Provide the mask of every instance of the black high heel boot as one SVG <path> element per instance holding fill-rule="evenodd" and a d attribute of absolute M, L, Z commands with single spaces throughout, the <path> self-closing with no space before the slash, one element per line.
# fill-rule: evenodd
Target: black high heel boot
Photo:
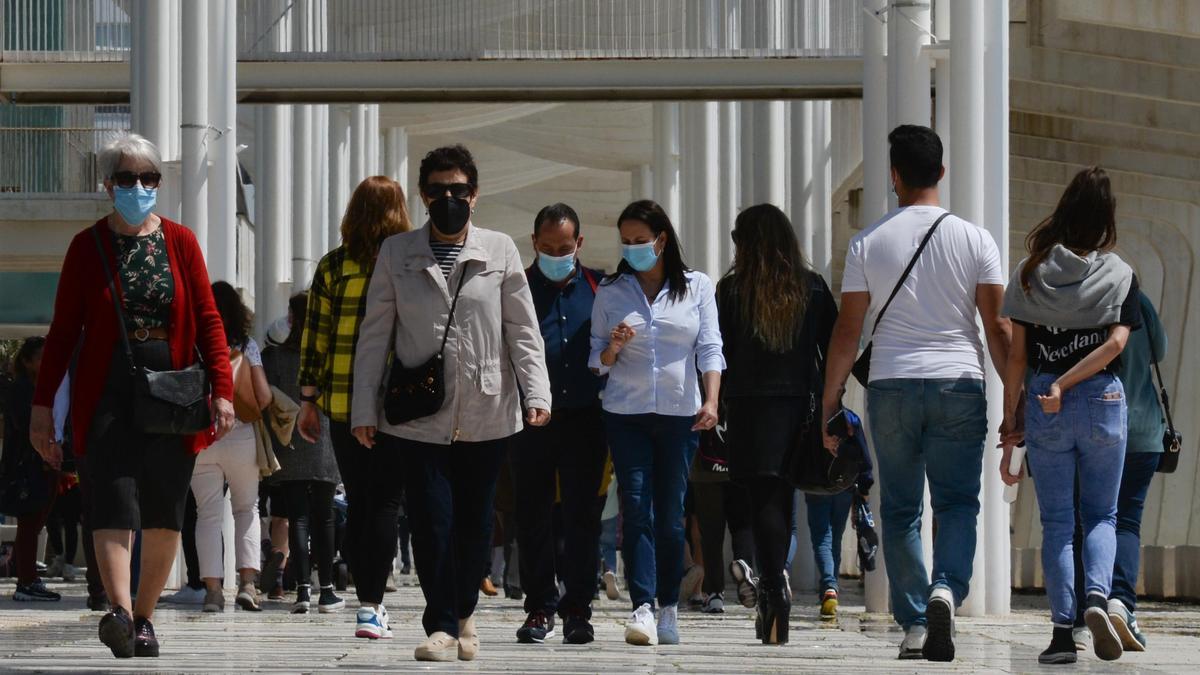
<path fill-rule="evenodd" d="M 760 594 L 759 605 L 762 609 L 761 614 L 762 633 L 761 638 L 763 644 L 788 644 L 789 636 L 790 602 L 783 590 L 773 589 L 764 594 Z"/>

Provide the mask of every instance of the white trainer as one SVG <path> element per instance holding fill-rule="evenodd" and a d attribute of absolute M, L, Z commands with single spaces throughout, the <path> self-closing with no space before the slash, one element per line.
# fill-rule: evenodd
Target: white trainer
<path fill-rule="evenodd" d="M 635 610 L 626 626 L 625 639 L 628 644 L 639 646 L 654 646 L 658 644 L 658 632 L 653 611 L 649 604 L 643 604 Z"/>

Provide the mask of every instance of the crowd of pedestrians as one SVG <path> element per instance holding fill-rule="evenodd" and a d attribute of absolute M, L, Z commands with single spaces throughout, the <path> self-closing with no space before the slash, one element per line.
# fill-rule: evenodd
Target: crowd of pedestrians
<path fill-rule="evenodd" d="M 398 552 L 409 573 L 408 540 L 425 604 L 417 661 L 472 661 L 481 653 L 477 613 L 481 584 L 489 594 L 495 544 L 507 595 L 523 598 L 526 620 L 513 628 L 520 643 L 593 642 L 592 603 L 599 593 L 618 599 L 618 547 L 631 611 L 623 637 L 632 646 L 680 643 L 680 606 L 724 612 L 727 569 L 740 604 L 755 609 L 757 638 L 767 645 L 789 642 L 794 556 L 812 556 L 820 616 L 837 617 L 843 535 L 849 520 L 858 531 L 861 565 L 874 565 L 867 493 L 879 485 L 884 558 L 901 659 L 955 660 L 955 613 L 970 591 L 988 424 L 1001 425 L 1005 483 L 1021 481 L 1009 459 L 1025 448 L 1043 523 L 1043 562 L 1054 630 L 1042 663 L 1069 663 L 1090 645 L 1106 661 L 1147 645 L 1135 616 L 1141 510 L 1168 431 L 1149 368 L 1167 352 L 1162 326 L 1130 267 L 1113 252 L 1117 237 L 1114 197 L 1102 168 L 1077 174 L 1056 208 L 1028 237 L 1029 255 L 1006 281 L 996 243 L 986 231 L 939 206 L 943 146 L 928 127 L 900 126 L 889 135 L 892 184 L 900 206 L 851 239 L 837 302 L 827 280 L 808 265 L 787 215 L 770 203 L 748 207 L 732 222 L 733 264 L 718 281 L 689 267 L 671 215 L 653 200 L 631 202 L 614 221 L 622 255 L 611 272 L 583 265 L 585 226 L 567 203 L 542 207 L 532 223 L 533 264 L 524 266 L 514 240 L 475 221 L 482 180 L 472 154 L 460 144 L 434 149 L 421 162 L 417 187 L 429 218 L 411 221 L 403 187 L 385 176 L 368 177 L 352 194 L 341 224 L 341 244 L 321 259 L 306 292 L 293 296 L 262 349 L 252 335 L 252 313 L 228 282 L 211 284 L 194 234 L 155 212 L 162 167 L 156 147 L 135 134 L 115 139 L 98 158 L 113 210 L 69 244 L 48 337 L 27 339 L 13 359 L 0 477 L 0 507 L 17 517 L 15 600 L 58 601 L 36 571 L 36 537 L 51 521 L 54 576 L 75 577 L 76 525 L 83 525 L 90 608 L 103 611 L 98 637 L 118 657 L 159 655 L 152 617 L 182 538 L 189 584 L 169 599 L 223 612 L 226 568 L 221 538 L 226 496 L 232 504 L 236 606 L 251 612 L 294 591 L 289 611 L 337 612 L 348 576 L 357 597 L 354 636 L 386 640 L 398 630 L 384 606 Z M 1004 419 L 988 421 L 984 380 L 988 359 L 1004 380 Z M 871 438 L 842 400 L 851 374 L 865 385 Z M 931 561 L 922 552 L 921 521 L 926 486 L 936 527 Z M 498 535 L 497 486 L 511 481 L 511 512 Z M 797 543 L 798 485 L 812 541 Z M 724 564 L 725 528 L 732 534 L 734 558 Z"/>

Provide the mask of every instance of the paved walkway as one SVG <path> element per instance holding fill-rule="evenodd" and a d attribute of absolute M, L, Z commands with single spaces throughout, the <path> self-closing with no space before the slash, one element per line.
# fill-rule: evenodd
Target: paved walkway
<path fill-rule="evenodd" d="M 396 639 L 374 642 L 352 638 L 352 610 L 330 615 L 292 616 L 281 603 L 270 603 L 262 614 L 230 609 L 217 616 L 163 607 L 155 616 L 164 655 L 158 659 L 115 660 L 96 638 L 97 614 L 86 611 L 81 584 L 56 585 L 66 596 L 61 604 L 33 605 L 11 601 L 12 581 L 0 582 L 0 671 L 319 672 L 323 671 L 380 672 L 443 671 L 553 673 L 693 672 L 701 673 L 828 672 L 1019 672 L 1194 673 L 1200 670 L 1200 605 L 1149 604 L 1140 611 L 1140 622 L 1150 639 L 1151 651 L 1128 655 L 1116 663 L 1104 663 L 1085 653 L 1076 667 L 1039 668 L 1035 656 L 1048 643 L 1049 625 L 1043 597 L 1014 596 L 1015 614 L 1005 618 L 958 620 L 958 661 L 950 665 L 895 660 L 900 635 L 886 616 L 866 614 L 858 596 L 845 597 L 842 615 L 836 625 L 818 621 L 813 605 L 794 611 L 791 645 L 767 648 L 754 641 L 751 611 L 738 607 L 716 616 L 687 612 L 681 617 L 681 646 L 636 649 L 623 643 L 623 621 L 628 610 L 624 601 L 599 600 L 595 619 L 597 642 L 583 647 L 562 645 L 559 640 L 540 646 L 515 644 L 514 632 L 524 618 L 518 601 L 481 598 L 478 623 L 482 639 L 481 657 L 471 664 L 417 664 L 411 653 L 420 640 L 419 616 L 423 605 L 419 589 L 408 586 L 386 598 Z"/>

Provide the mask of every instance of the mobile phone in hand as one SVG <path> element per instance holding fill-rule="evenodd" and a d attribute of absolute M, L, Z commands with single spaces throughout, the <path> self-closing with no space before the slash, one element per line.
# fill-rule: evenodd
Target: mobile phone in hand
<path fill-rule="evenodd" d="M 844 409 L 840 409 L 825 422 L 827 434 L 836 438 L 845 439 L 850 437 L 850 435 L 847 418 Z"/>

